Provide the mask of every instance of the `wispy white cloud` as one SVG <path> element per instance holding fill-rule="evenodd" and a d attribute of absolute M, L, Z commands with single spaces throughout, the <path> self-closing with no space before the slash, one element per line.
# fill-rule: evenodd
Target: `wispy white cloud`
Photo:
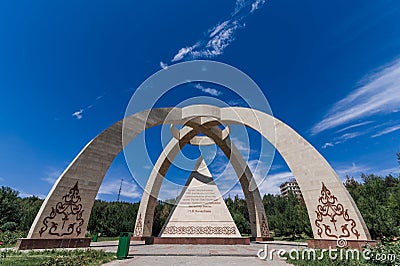
<path fill-rule="evenodd" d="M 267 174 L 270 167 L 263 162 L 258 160 L 251 160 L 247 162 L 251 171 L 261 194 L 279 194 L 280 190 L 279 186 L 284 182 L 293 177 L 292 173 L 288 171 L 278 173 L 274 174 Z M 243 196 L 239 182 L 235 171 L 231 164 L 229 163 L 215 170 L 215 180 L 220 190 L 224 197 L 229 194 Z"/>
<path fill-rule="evenodd" d="M 279 186 L 286 181 L 291 178 L 293 178 L 293 174 L 289 171 L 286 171 L 278 173 L 271 174 L 267 174 L 269 170 L 269 166 L 264 163 L 264 162 L 256 160 L 249 161 L 249 166 L 252 172 L 257 185 L 261 194 L 261 195 L 268 194 L 280 194 L 280 190 Z"/>
<path fill-rule="evenodd" d="M 179 196 L 184 186 L 174 183 L 167 179 L 164 179 L 163 183 L 162 183 L 158 197 L 158 199 L 165 201 L 172 199 L 174 199 Z"/>
<path fill-rule="evenodd" d="M 255 1 L 254 3 L 252 3 L 251 7 L 251 11 L 250 11 L 251 13 L 259 9 L 265 4 L 266 0 L 259 0 Z"/>
<path fill-rule="evenodd" d="M 251 154 L 253 157 L 253 159 L 258 156 L 260 155 L 258 150 L 252 149 L 251 150 L 249 141 L 242 140 L 247 136 L 241 136 L 241 139 L 237 136 L 231 138 L 231 142 L 233 143 L 245 160 L 249 158 Z M 213 166 L 216 171 L 221 173 L 224 168 L 225 170 L 226 165 L 225 161 L 220 159 L 219 159 L 215 165 Z M 216 155 L 217 158 L 226 158 L 226 157 L 222 150 L 218 148 Z M 214 158 L 214 154 L 212 154 L 213 156 Z"/>
<path fill-rule="evenodd" d="M 240 12 L 242 10 L 247 6 L 249 6 L 251 4 L 250 1 L 246 0 L 236 0 L 235 7 L 234 11 L 232 12 L 231 16 L 233 16 Z"/>
<path fill-rule="evenodd" d="M 200 90 L 205 93 L 209 94 L 213 96 L 218 96 L 222 94 L 222 92 L 216 89 L 202 86 L 201 84 L 197 84 L 196 83 L 195 88 Z"/>
<path fill-rule="evenodd" d="M 27 192 L 19 190 L 20 191 L 19 196 L 23 198 L 25 198 L 35 196 L 41 199 L 45 199 L 46 197 L 46 195 L 42 194 L 34 194 Z"/>
<path fill-rule="evenodd" d="M 204 44 L 202 49 L 197 49 L 190 52 L 191 58 L 211 58 L 222 54 L 227 47 L 234 41 L 236 31 L 243 26 L 239 21 L 235 20 L 231 21 L 226 21 L 222 23 L 217 25 L 216 27 L 212 29 L 209 36 L 209 40 Z"/>
<path fill-rule="evenodd" d="M 321 147 L 324 149 L 325 149 L 328 147 L 332 147 L 336 145 L 341 144 L 351 139 L 353 139 L 362 135 L 368 134 L 367 133 L 371 130 L 364 130 L 366 131 L 352 132 L 346 133 L 340 136 L 333 139 L 333 141 L 327 142 Z"/>
<path fill-rule="evenodd" d="M 359 127 L 373 123 L 375 121 L 364 121 L 366 122 L 357 123 L 346 127 L 335 132 L 338 133 L 349 130 L 349 129 L 353 129 L 354 128 Z"/>
<path fill-rule="evenodd" d="M 374 166 L 373 168 L 368 165 L 363 164 L 357 165 L 353 162 L 351 166 L 347 166 L 335 167 L 336 172 L 343 181 L 347 175 L 355 178 L 360 180 L 361 174 L 371 174 L 371 173 L 378 176 L 384 177 L 390 174 L 395 176 L 400 175 L 400 167 L 398 166 L 387 168 L 382 169 L 382 168 L 378 169 Z"/>
<path fill-rule="evenodd" d="M 4 178 L 0 177 L 0 181 L 3 182 L 6 180 Z"/>
<path fill-rule="evenodd" d="M 229 163 L 221 149 L 218 149 L 216 156 L 218 158 L 211 166 L 212 173 L 215 173 L 215 178 L 216 182 L 221 189 L 221 193 L 225 194 L 229 193 L 232 195 L 236 195 L 230 190 L 235 190 L 238 183 L 238 179 L 235 171 L 230 162 Z M 259 154 L 259 152 L 250 148 L 250 143 L 241 138 L 237 136 L 230 139 L 240 153 L 243 158 L 247 163 L 254 176 L 256 174 L 258 179 L 255 180 L 260 180 L 265 177 L 269 169 L 261 160 L 255 159 Z M 250 159 L 251 156 L 254 159 Z"/>
<path fill-rule="evenodd" d="M 193 46 L 181 48 L 171 61 L 174 62 L 182 60 L 186 55 L 190 54 L 193 50 L 199 46 L 199 43 L 197 43 L 193 45 Z"/>
<path fill-rule="evenodd" d="M 53 185 L 59 177 L 60 176 L 62 172 L 59 170 L 53 168 L 49 168 L 49 169 L 46 174 L 45 177 L 41 178 L 41 180 L 45 181 L 50 184 Z"/>
<path fill-rule="evenodd" d="M 346 133 L 341 136 L 340 137 L 336 139 L 335 144 L 339 144 L 351 139 L 352 139 L 365 134 L 367 132 L 349 132 L 351 133 Z"/>
<path fill-rule="evenodd" d="M 363 173 L 367 173 L 367 171 L 371 170 L 371 168 L 367 166 L 363 165 L 355 165 L 357 164 L 353 162 L 351 166 L 344 166 L 336 168 L 336 172 L 342 180 L 347 176 L 352 176 L 357 177 L 361 175 Z"/>
<path fill-rule="evenodd" d="M 165 63 L 161 61 L 160 62 L 160 67 L 163 69 L 167 69 L 168 67 L 169 66 Z"/>
<path fill-rule="evenodd" d="M 328 147 L 333 147 L 334 145 L 334 144 L 330 142 L 326 142 L 322 147 L 324 149 L 326 149 Z"/>
<path fill-rule="evenodd" d="M 229 100 L 228 103 L 230 106 L 241 106 L 246 104 L 244 100 L 240 99 L 236 99 L 232 100 Z"/>
<path fill-rule="evenodd" d="M 273 164 L 270 169 L 271 170 L 276 170 L 281 169 L 285 166 L 283 165 L 277 164 Z"/>
<path fill-rule="evenodd" d="M 330 109 L 323 119 L 314 126 L 311 131 L 314 135 L 329 129 L 344 125 L 355 120 L 364 119 L 373 115 L 391 113 L 399 107 L 400 103 L 400 59 L 397 59 L 388 65 L 383 67 L 360 82 L 360 87 L 338 102 Z"/>
<path fill-rule="evenodd" d="M 112 181 L 104 182 L 100 187 L 98 194 L 114 195 L 118 195 L 121 184 L 119 180 L 114 180 Z M 136 184 L 131 183 L 123 180 L 122 184 L 121 195 L 130 198 L 137 198 L 141 196 L 141 194 Z"/>
<path fill-rule="evenodd" d="M 335 168 L 336 173 L 337 173 L 342 180 L 344 180 L 346 176 L 351 176 L 357 179 L 361 178 L 361 174 L 368 174 L 372 173 L 375 175 L 384 177 L 390 174 L 395 175 L 400 175 L 400 167 L 397 167 L 399 166 L 389 168 L 381 169 L 371 168 L 371 167 L 364 164 L 357 165 L 357 164 L 353 162 L 351 166 L 343 166 Z"/>
<path fill-rule="evenodd" d="M 374 171 L 374 175 L 375 173 L 376 175 L 384 177 L 390 174 L 393 175 L 400 175 L 400 167 L 394 167 L 390 168 L 382 169 L 378 171 Z"/>
<path fill-rule="evenodd" d="M 80 109 L 80 110 L 73 113 L 72 116 L 74 116 L 79 120 L 83 118 L 83 114 L 84 110 L 82 109 Z"/>
<path fill-rule="evenodd" d="M 215 182 L 217 185 L 220 191 L 223 198 L 227 197 L 229 195 L 238 195 L 242 197 L 243 195 L 240 185 L 239 180 L 234 169 L 230 163 L 225 163 L 227 164 L 217 166 L 216 170 L 210 172 L 213 174 Z"/>
<path fill-rule="evenodd" d="M 245 141 L 236 137 L 232 137 L 232 143 L 234 143 L 236 147 L 242 155 L 246 158 L 248 157 L 249 153 L 251 153 L 256 156 L 260 153 L 258 152 L 260 151 L 253 149 L 250 148 L 250 143 L 249 141 Z M 250 136 L 245 136 L 248 137 Z"/>
<path fill-rule="evenodd" d="M 97 103 L 100 100 L 104 97 L 104 94 L 96 97 L 93 103 L 86 106 L 87 107 L 82 108 L 78 111 L 76 111 L 71 115 L 74 117 L 78 120 L 82 119 L 83 117 L 83 113 L 87 110 L 93 108 Z"/>
<path fill-rule="evenodd" d="M 171 61 L 171 62 L 175 62 L 187 59 L 207 58 L 211 58 L 222 54 L 227 47 L 234 41 L 237 30 L 246 27 L 244 22 L 247 17 L 255 11 L 259 9 L 265 4 L 266 0 L 236 0 L 235 9 L 231 14 L 230 18 L 210 28 L 206 35 L 207 37 L 195 43 L 194 45 L 181 48 Z"/>
<path fill-rule="evenodd" d="M 259 188 L 261 195 L 266 194 L 272 194 L 276 195 L 280 194 L 280 185 L 285 182 L 292 178 L 294 178 L 293 174 L 290 172 L 283 172 L 279 173 L 268 175 L 266 179 L 260 184 L 259 183 Z"/>
<path fill-rule="evenodd" d="M 400 130 L 400 125 L 395 125 L 397 126 L 394 126 L 386 128 L 383 130 L 371 136 L 373 138 L 374 138 L 384 135 L 391 133 L 395 131 Z"/>

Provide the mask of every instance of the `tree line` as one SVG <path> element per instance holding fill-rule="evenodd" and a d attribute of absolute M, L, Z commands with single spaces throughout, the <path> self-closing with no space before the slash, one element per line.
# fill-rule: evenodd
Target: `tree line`
<path fill-rule="evenodd" d="M 24 198 L 19 197 L 19 192 L 9 187 L 2 186 L 0 189 L 0 229 L 3 231 L 9 230 L 11 231 L 17 229 L 23 231 L 28 231 L 34 219 L 42 204 L 43 200 L 35 196 Z"/>
<path fill-rule="evenodd" d="M 400 176 L 388 175 L 384 177 L 371 174 L 367 175 L 362 174 L 360 182 L 352 177 L 347 177 L 344 184 L 356 203 L 364 219 L 373 239 L 394 238 L 400 236 Z M 283 237 L 291 239 L 312 237 L 312 232 L 306 206 L 303 199 L 291 194 L 286 197 L 268 194 L 263 196 L 263 203 L 266 213 L 270 229 L 274 237 Z M 124 231 L 133 232 L 139 203 L 117 202 L 108 202 L 100 200 L 95 200 L 88 226 L 88 231 L 92 233 L 96 232 L 109 236 L 115 236 Z M 13 230 L 28 231 L 43 201 L 35 196 L 24 198 L 18 197 L 18 192 L 9 187 L 2 186 L 0 190 L 0 227 L 1 231 Z M 251 235 L 249 217 L 245 199 L 236 196 L 226 198 L 225 202 L 238 228 L 242 235 Z M 173 205 L 163 201 L 159 201 L 155 209 L 153 228 L 153 235 L 158 235 L 168 217 Z M 400 163 L 400 152 L 397 156 Z"/>

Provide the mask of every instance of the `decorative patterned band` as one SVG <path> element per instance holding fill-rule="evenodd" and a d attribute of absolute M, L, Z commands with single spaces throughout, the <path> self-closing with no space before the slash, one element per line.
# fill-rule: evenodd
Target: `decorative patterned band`
<path fill-rule="evenodd" d="M 236 228 L 233 226 L 167 226 L 164 231 L 163 234 L 192 234 L 196 235 L 200 234 L 211 235 L 215 234 L 222 235 L 232 235 L 236 234 Z"/>

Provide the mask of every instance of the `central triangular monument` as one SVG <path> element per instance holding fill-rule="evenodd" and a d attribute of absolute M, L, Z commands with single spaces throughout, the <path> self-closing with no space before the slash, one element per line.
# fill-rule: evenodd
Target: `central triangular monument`
<path fill-rule="evenodd" d="M 160 233 L 158 238 L 153 238 L 154 243 L 199 244 L 248 244 L 249 238 L 242 238 L 225 203 L 217 186 L 214 181 L 210 172 L 201 156 L 197 162 L 182 191 L 163 228 Z"/>

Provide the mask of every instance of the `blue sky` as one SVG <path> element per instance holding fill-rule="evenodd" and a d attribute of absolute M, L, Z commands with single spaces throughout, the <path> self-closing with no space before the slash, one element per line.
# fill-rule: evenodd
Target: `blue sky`
<path fill-rule="evenodd" d="M 210 59 L 229 64 L 247 73 L 264 92 L 275 116 L 292 127 L 318 149 L 342 178 L 347 174 L 359 178 L 360 173 L 386 174 L 400 172 L 395 155 L 400 149 L 400 3 L 396 1 L 304 1 L 293 0 L 279 1 L 246 0 L 192 1 L 118 1 L 20 1 L 0 1 L 0 185 L 10 186 L 20 191 L 22 195 L 46 195 L 56 179 L 89 140 L 124 116 L 125 109 L 134 91 L 146 78 L 167 65 L 197 59 Z M 132 177 L 121 154 L 113 164 L 104 181 L 99 198 L 107 200 L 116 200 L 120 179 L 124 179 L 122 200 L 138 201 L 142 192 Z M 175 105 L 178 95 L 182 99 L 198 96 L 215 97 L 229 103 L 229 92 L 217 86 L 202 83 L 202 87 L 187 87 L 165 96 L 162 103 Z M 261 192 L 276 193 L 278 184 L 291 175 L 281 157 L 277 154 L 267 180 L 261 186 Z M 211 162 L 210 171 L 221 178 L 221 186 L 225 186 L 232 177 L 230 170 L 220 173 L 227 161 L 223 157 Z M 182 184 L 189 173 L 172 168 L 166 177 Z M 158 141 L 147 143 L 153 163 L 162 148 Z M 150 164 L 133 169 L 134 175 L 145 178 L 151 170 Z M 166 186 L 161 190 L 164 198 L 174 196 L 179 192 Z M 198 150 L 188 147 L 182 152 L 188 157 L 197 157 Z M 160 129 L 153 129 L 148 136 L 158 136 Z M 241 151 L 246 152 L 250 149 L 238 141 Z M 264 175 L 269 167 L 265 166 L 256 175 Z M 257 163 L 250 155 L 250 166 Z M 251 150 L 257 152 L 257 140 Z M 240 192 L 236 186 L 230 195 Z M 255 132 L 248 131 L 250 136 L 257 136 Z"/>

